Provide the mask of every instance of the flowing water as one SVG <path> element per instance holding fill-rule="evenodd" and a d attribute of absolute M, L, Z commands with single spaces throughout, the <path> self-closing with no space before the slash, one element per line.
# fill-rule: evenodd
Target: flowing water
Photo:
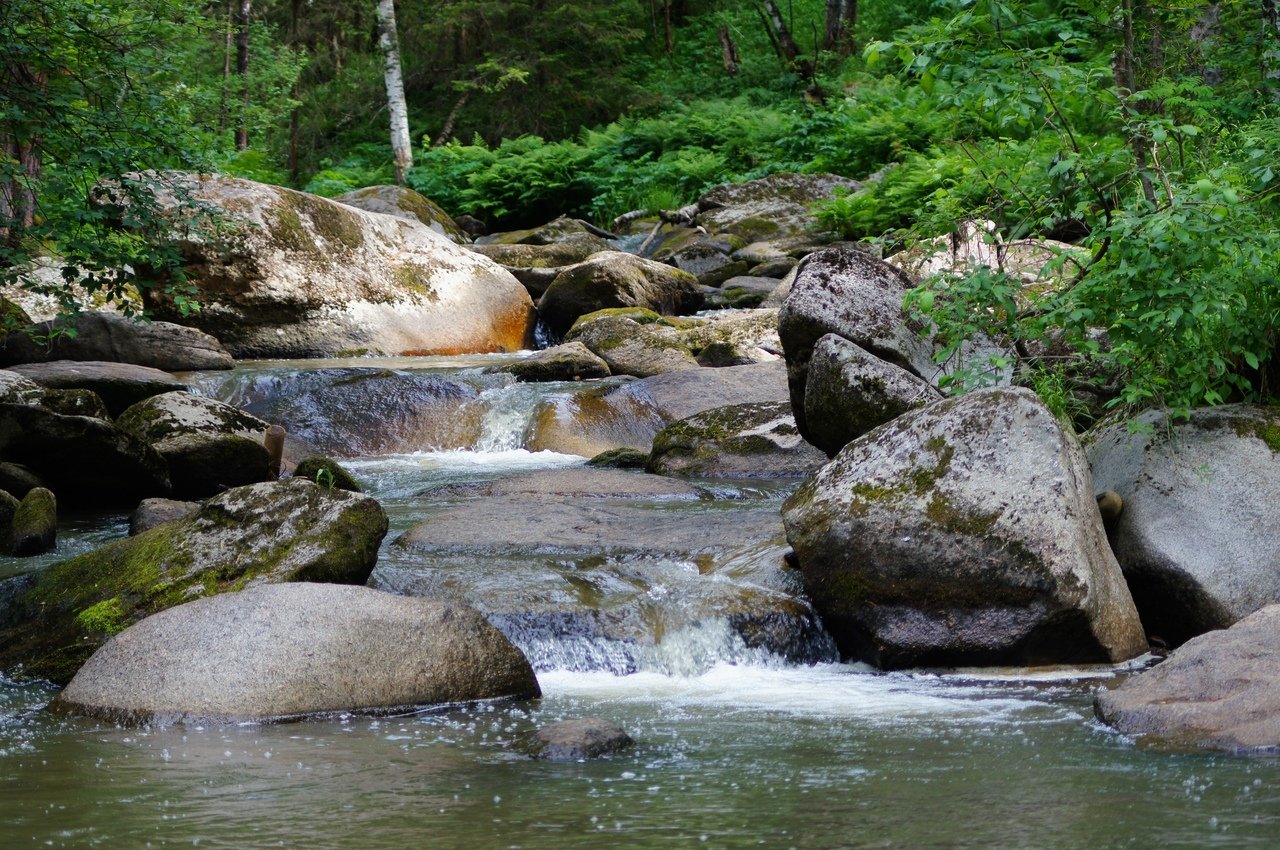
<path fill-rule="evenodd" d="M 540 700 L 452 708 L 394 717 L 342 717 L 288 724 L 127 729 L 43 713 L 51 688 L 0 683 L 0 847 L 565 848 L 628 847 L 968 848 L 1272 848 L 1280 846 L 1280 759 L 1155 751 L 1101 728 L 1089 709 L 1094 688 L 1114 684 L 1124 672 L 1101 670 L 923 672 L 883 674 L 855 664 L 794 664 L 746 646 L 721 617 L 705 616 L 698 567 L 675 558 L 626 568 L 603 559 L 556 569 L 608 590 L 624 574 L 654 633 L 628 644 L 577 635 L 511 632 L 535 660 L 544 694 Z M 428 443 L 346 461 L 388 509 L 393 528 L 374 579 L 388 583 L 425 567 L 389 543 L 440 501 L 423 491 L 530 471 L 579 466 L 584 458 L 525 449 L 532 414 L 545 398 L 573 393 L 573 385 L 511 385 L 481 370 L 502 358 L 249 365 L 230 375 L 193 376 L 202 391 L 247 403 L 282 403 L 320 438 L 333 417 L 334 392 L 307 383 L 314 368 L 406 374 L 412 393 L 390 381 L 377 391 L 423 412 L 398 424 Z M 605 716 L 626 727 L 638 745 L 626 754 L 590 763 L 554 764 L 527 760 L 519 748 L 538 725 L 582 716 Z M 746 510 L 780 503 L 785 486 L 703 482 L 698 498 L 657 499 L 648 508 L 676 512 Z M 0 563 L 0 576 L 38 567 L 125 534 L 123 518 L 97 516 L 67 522 L 55 557 Z M 756 563 L 777 558 L 776 544 L 764 543 L 737 553 L 713 572 L 718 585 L 761 589 Z M 427 378 L 467 384 L 459 429 L 443 429 L 429 401 L 461 392 Z M 461 432 L 468 444 L 446 445 Z"/>

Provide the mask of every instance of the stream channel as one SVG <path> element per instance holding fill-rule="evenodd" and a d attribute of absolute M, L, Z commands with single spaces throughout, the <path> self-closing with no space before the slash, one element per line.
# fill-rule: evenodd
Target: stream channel
<path fill-rule="evenodd" d="M 326 448 L 348 439 L 346 465 L 387 508 L 392 524 L 371 584 L 394 589 L 425 585 L 464 595 L 478 587 L 501 599 L 505 582 L 536 596 L 541 583 L 573 588 L 577 606 L 618 606 L 629 631 L 623 638 L 507 621 L 505 628 L 535 664 L 544 695 L 540 700 L 435 710 L 395 717 L 343 716 L 288 724 L 128 729 L 41 712 L 53 689 L 0 681 L 0 848 L 35 847 L 557 848 L 642 847 L 951 848 L 1280 848 L 1280 759 L 1156 751 L 1120 737 L 1093 720 L 1093 690 L 1117 683 L 1124 671 L 1100 669 L 881 672 L 831 660 L 803 664 L 746 645 L 721 610 L 724 593 L 760 590 L 776 596 L 786 588 L 757 588 L 754 559 L 776 562 L 784 544 L 756 545 L 704 577 L 698 563 L 655 558 L 642 565 L 529 553 L 522 568 L 502 559 L 410 556 L 392 541 L 468 483 L 585 464 L 582 456 L 527 450 L 537 411 L 569 402 L 583 384 L 508 384 L 481 371 L 504 357 L 485 357 L 242 364 L 233 372 L 187 376 L 196 390 L 245 407 Z M 582 716 L 603 716 L 625 727 L 638 744 L 625 754 L 589 763 L 545 763 L 523 757 L 518 745 L 540 725 Z M 652 499 L 646 509 L 679 512 L 776 510 L 794 482 L 699 482 L 699 499 Z M 0 577 L 47 565 L 126 534 L 125 517 L 67 517 L 56 553 L 36 559 L 0 561 Z M 441 415 L 398 421 L 393 413 L 413 406 L 405 388 L 441 379 L 469 384 L 475 391 Z M 333 381 L 391 369 L 385 395 L 334 411 Z M 821 634 L 804 650 L 812 658 L 830 658 Z"/>

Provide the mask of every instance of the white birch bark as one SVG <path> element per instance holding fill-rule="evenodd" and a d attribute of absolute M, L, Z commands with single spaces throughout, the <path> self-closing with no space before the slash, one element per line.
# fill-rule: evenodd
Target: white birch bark
<path fill-rule="evenodd" d="M 378 0 L 377 11 L 379 34 L 379 44 L 384 56 L 384 77 L 390 117 L 390 134 L 395 164 L 397 185 L 404 185 L 406 171 L 413 166 L 412 151 L 396 27 L 394 0 Z"/>

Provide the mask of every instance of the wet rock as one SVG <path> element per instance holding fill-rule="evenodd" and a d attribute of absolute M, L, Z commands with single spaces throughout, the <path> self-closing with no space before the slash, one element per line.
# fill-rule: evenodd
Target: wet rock
<path fill-rule="evenodd" d="M 810 596 L 845 653 L 888 668 L 928 665 L 1035 664 L 1123 660 L 1146 652 L 1146 641 L 1131 598 L 1106 541 L 1082 450 L 1033 393 L 1019 388 L 977 391 L 910 412 L 852 442 L 784 503 L 783 518 Z"/>
<path fill-rule="evenodd" d="M 0 670 L 25 678 L 42 678 L 65 683 L 91 653 L 111 636 L 144 617 L 192 599 L 265 583 L 305 581 L 364 584 L 375 564 L 378 547 L 389 526 L 386 515 L 374 499 L 338 490 L 327 490 L 298 479 L 235 488 L 205 502 L 196 515 L 163 525 L 43 569 L 0 615 Z"/>
<path fill-rule="evenodd" d="M 534 414 L 531 432 L 525 446 L 531 450 L 548 450 L 592 456 L 613 448 L 629 448 L 648 452 L 655 435 L 666 425 L 713 408 L 745 403 L 786 400 L 786 373 L 781 361 L 764 363 L 713 369 L 701 368 L 667 373 L 628 383 L 576 394 L 570 398 L 548 400 Z"/>
<path fill-rule="evenodd" d="M 650 453 L 628 448 L 620 448 L 606 451 L 594 456 L 588 461 L 587 466 L 595 468 L 644 469 L 647 465 Z"/>
<path fill-rule="evenodd" d="M 290 436 L 308 443 L 308 453 L 342 457 L 471 447 L 479 437 L 484 410 L 478 390 L 468 384 L 426 373 L 372 368 L 326 368 L 273 373 L 251 383 L 235 385 L 219 395 L 238 408 L 286 428 Z"/>
<path fill-rule="evenodd" d="M 149 397 L 168 392 L 189 389 L 186 385 L 169 373 L 153 368 L 131 364 L 100 361 L 79 361 L 63 360 L 44 363 L 11 366 L 10 371 L 23 376 L 46 388 L 55 389 L 82 389 L 91 391 L 103 401 L 110 416 L 115 417 L 132 405 Z"/>
<path fill-rule="evenodd" d="M 363 492 L 361 486 L 349 472 L 332 459 L 323 457 L 308 457 L 299 462 L 293 473 L 295 477 L 310 481 L 322 487 L 334 488 L 357 493 Z"/>
<path fill-rule="evenodd" d="M 579 341 L 573 341 L 539 351 L 525 359 L 500 367 L 495 367 L 488 371 L 501 371 L 510 373 L 519 381 L 529 382 L 568 381 L 607 377 L 611 374 L 609 365 Z"/>
<path fill-rule="evenodd" d="M 392 354 L 438 354 L 519 350 L 530 343 L 534 317 L 531 300 L 519 282 L 495 263 L 449 241 L 429 227 L 407 219 L 370 213 L 317 196 L 231 177 L 152 172 L 129 176 L 135 188 L 154 196 L 162 215 L 187 216 L 188 212 L 175 198 L 184 196 L 215 208 L 221 225 L 215 234 L 209 227 L 173 228 L 166 244 L 182 253 L 187 281 L 195 287 L 202 310 L 181 320 L 218 336 L 236 357 L 309 357 L 359 349 Z M 162 318 L 177 318 L 179 306 L 149 290 L 149 306 Z M 108 211 L 119 203 L 109 183 L 98 190 L 99 202 Z"/>
<path fill-rule="evenodd" d="M 812 611 L 799 595 L 797 579 L 785 566 L 778 514 L 773 505 L 734 505 L 721 510 L 701 499 L 701 490 L 678 481 L 617 470 L 575 470 L 526 476 L 446 493 L 455 503 L 441 506 L 395 541 L 370 584 L 399 593 L 460 599 L 476 606 L 525 651 L 536 669 L 605 669 L 623 674 L 643 667 L 692 672 L 690 667 L 743 658 L 750 652 L 771 652 L 796 661 L 830 658 L 830 647 Z M 697 510 L 674 510 L 680 504 L 705 506 Z"/>
<path fill-rule="evenodd" d="M 707 478 L 770 478 L 805 477 L 825 463 L 827 458 L 823 452 L 803 440 L 796 429 L 788 402 L 744 404 L 712 409 L 667 426 L 655 436 L 647 469 L 657 474 Z"/>
<path fill-rule="evenodd" d="M 1254 405 L 1229 405 L 1192 411 L 1188 420 L 1171 420 L 1164 411 L 1147 411 L 1136 418 L 1137 432 L 1122 420 L 1090 431 L 1088 451 L 1096 494 L 1111 489 L 1123 500 L 1123 509 L 1110 530 L 1110 540 L 1147 630 L 1173 646 L 1208 630 L 1225 628 L 1262 607 L 1280 602 L 1280 555 L 1271 541 L 1280 522 L 1280 410 Z"/>
<path fill-rule="evenodd" d="M 168 494 L 170 487 L 167 464 L 157 451 L 107 421 L 92 416 L 64 415 L 34 405 L 0 403 L 0 459 L 26 464 L 64 504 L 109 506 L 134 505 L 144 497 Z"/>
<path fill-rule="evenodd" d="M 634 740 L 620 727 L 610 721 L 600 718 L 580 718 L 558 722 L 544 727 L 535 732 L 531 753 L 534 758 L 552 761 L 580 761 L 620 752 L 634 745 Z"/>
<path fill-rule="evenodd" d="M 298 583 L 260 587 L 191 602 L 156 614 L 123 631 L 95 653 L 50 706 L 54 710 L 131 724 L 284 719 L 342 711 L 386 712 L 433 704 L 538 696 L 540 692 L 529 663 L 514 646 L 474 610 L 458 604 L 399 597 L 360 587 Z"/>
<path fill-rule="evenodd" d="M 661 321 L 640 321 L 625 315 L 609 315 L 609 311 L 597 311 L 577 320 L 567 336 L 569 342 L 581 344 L 602 360 L 613 374 L 647 377 L 674 371 L 699 368 L 699 364 L 674 327 Z"/>
<path fill-rule="evenodd" d="M 911 373 L 878 358 L 851 342 L 834 334 L 829 334 L 818 340 L 808 366 L 804 402 L 810 440 L 832 457 L 850 441 L 912 409 L 940 400 L 943 396 L 932 385 Z"/>
<path fill-rule="evenodd" d="M 0 490 L 0 555 L 6 555 L 11 553 L 13 540 L 13 520 L 21 501 L 7 491 Z"/>
<path fill-rule="evenodd" d="M 564 335 L 578 317 L 600 309 L 618 307 L 644 307 L 665 315 L 695 312 L 702 306 L 703 300 L 693 276 L 664 265 L 619 252 L 607 251 L 592 255 L 588 260 L 566 269 L 555 280 L 539 300 L 538 312 L 553 334 Z"/>
<path fill-rule="evenodd" d="M 538 246 L 559 244 L 573 241 L 584 235 L 600 238 L 590 231 L 583 221 L 565 216 L 561 216 L 550 222 L 534 228 L 489 234 L 476 240 L 479 246 L 498 245 L 533 245 Z"/>
<path fill-rule="evenodd" d="M 33 556 L 47 552 L 55 548 L 57 532 L 57 502 L 54 494 L 46 488 L 34 488 L 24 496 L 14 512 L 12 520 L 12 555 L 19 557 Z"/>
<path fill-rule="evenodd" d="M 1128 679 L 1120 687 L 1101 691 L 1094 700 L 1098 718 L 1124 733 L 1169 746 L 1207 748 L 1237 752 L 1280 752 L 1280 605 L 1271 605 L 1256 611 L 1226 630 L 1208 632 L 1187 642 L 1156 667 Z"/>
<path fill-rule="evenodd" d="M 195 514 L 201 507 L 200 502 L 181 501 L 162 498 L 149 498 L 142 501 L 130 516 L 129 536 L 135 536 L 162 524 L 186 518 Z"/>
<path fill-rule="evenodd" d="M 381 185 L 362 188 L 334 198 L 337 202 L 370 212 L 395 216 L 417 222 L 458 244 L 467 244 L 472 240 L 439 205 L 410 188 L 391 185 Z"/>
<path fill-rule="evenodd" d="M 694 275 L 705 286 L 717 287 L 730 278 L 745 273 L 749 265 L 745 260 L 735 259 L 730 256 L 735 250 L 743 246 L 743 240 L 721 236 L 702 236 L 677 247 L 669 245 L 654 254 L 653 260 L 665 263 Z"/>
<path fill-rule="evenodd" d="M 20 499 L 33 488 L 47 486 L 46 482 L 26 466 L 15 463 L 0 461 L 0 490 L 10 494 Z"/>
<path fill-rule="evenodd" d="M 85 312 L 76 317 L 72 325 L 75 335 L 55 334 L 51 344 L 36 343 L 34 339 L 47 339 L 58 327 L 53 320 L 36 324 L 21 332 L 8 334 L 0 345 L 0 366 L 65 360 L 119 362 L 171 372 L 230 369 L 233 365 L 232 356 L 214 336 L 193 328 L 162 321 L 143 321 L 108 312 Z"/>
<path fill-rule="evenodd" d="M 222 402 L 184 392 L 170 392 L 143 400 L 122 413 L 117 421 L 118 428 L 157 450 L 167 463 L 174 495 L 180 498 L 202 498 L 232 487 L 261 482 L 268 479 L 268 453 L 262 442 L 268 423 Z"/>

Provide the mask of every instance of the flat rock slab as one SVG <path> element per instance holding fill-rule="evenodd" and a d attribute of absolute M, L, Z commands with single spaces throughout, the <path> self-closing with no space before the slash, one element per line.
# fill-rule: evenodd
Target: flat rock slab
<path fill-rule="evenodd" d="M 1172 746 L 1218 749 L 1239 752 L 1280 752 L 1280 604 L 1261 609 L 1226 630 L 1210 632 L 1186 643 L 1156 667 L 1129 679 L 1117 689 L 1101 691 L 1095 699 L 1095 709 L 1100 719 L 1124 733 Z"/>
<path fill-rule="evenodd" d="M 85 312 L 75 320 L 75 336 L 58 334 L 48 346 L 34 340 L 47 337 L 56 329 L 53 321 L 38 323 L 19 333 L 11 333 L 0 347 L 0 365 L 7 365 L 65 360 L 121 362 L 170 371 L 229 369 L 234 366 L 232 356 L 215 337 L 194 328 L 163 321 L 148 322 L 106 312 Z"/>
<path fill-rule="evenodd" d="M 485 497 L 510 496 L 566 497 L 684 499 L 706 498 L 705 490 L 663 476 L 613 469 L 579 468 L 566 470 L 545 470 L 484 482 L 444 486 L 427 491 L 426 495 L 442 497 L 460 496 Z"/>
<path fill-rule="evenodd" d="M 538 684 L 524 655 L 473 609 L 463 605 L 400 597 L 361 587 L 296 583 L 270 586 L 195 601 L 157 614 L 127 629 L 97 651 L 51 704 L 51 709 L 132 724 L 209 720 L 278 720 L 339 711 L 386 712 L 414 706 L 540 695 Z"/>
<path fill-rule="evenodd" d="M 151 396 L 188 388 L 181 380 L 162 370 L 133 364 L 104 361 L 82 361 L 62 360 L 45 363 L 16 365 L 9 369 L 47 388 L 58 389 L 87 389 L 97 394 L 105 403 L 111 416 L 117 416 L 131 405 Z"/>
<path fill-rule="evenodd" d="M 581 718 L 563 721 L 541 728 L 535 734 L 531 751 L 534 758 L 556 761 L 579 761 L 619 752 L 634 745 L 634 740 L 619 726 L 610 721 L 599 718 Z"/>

